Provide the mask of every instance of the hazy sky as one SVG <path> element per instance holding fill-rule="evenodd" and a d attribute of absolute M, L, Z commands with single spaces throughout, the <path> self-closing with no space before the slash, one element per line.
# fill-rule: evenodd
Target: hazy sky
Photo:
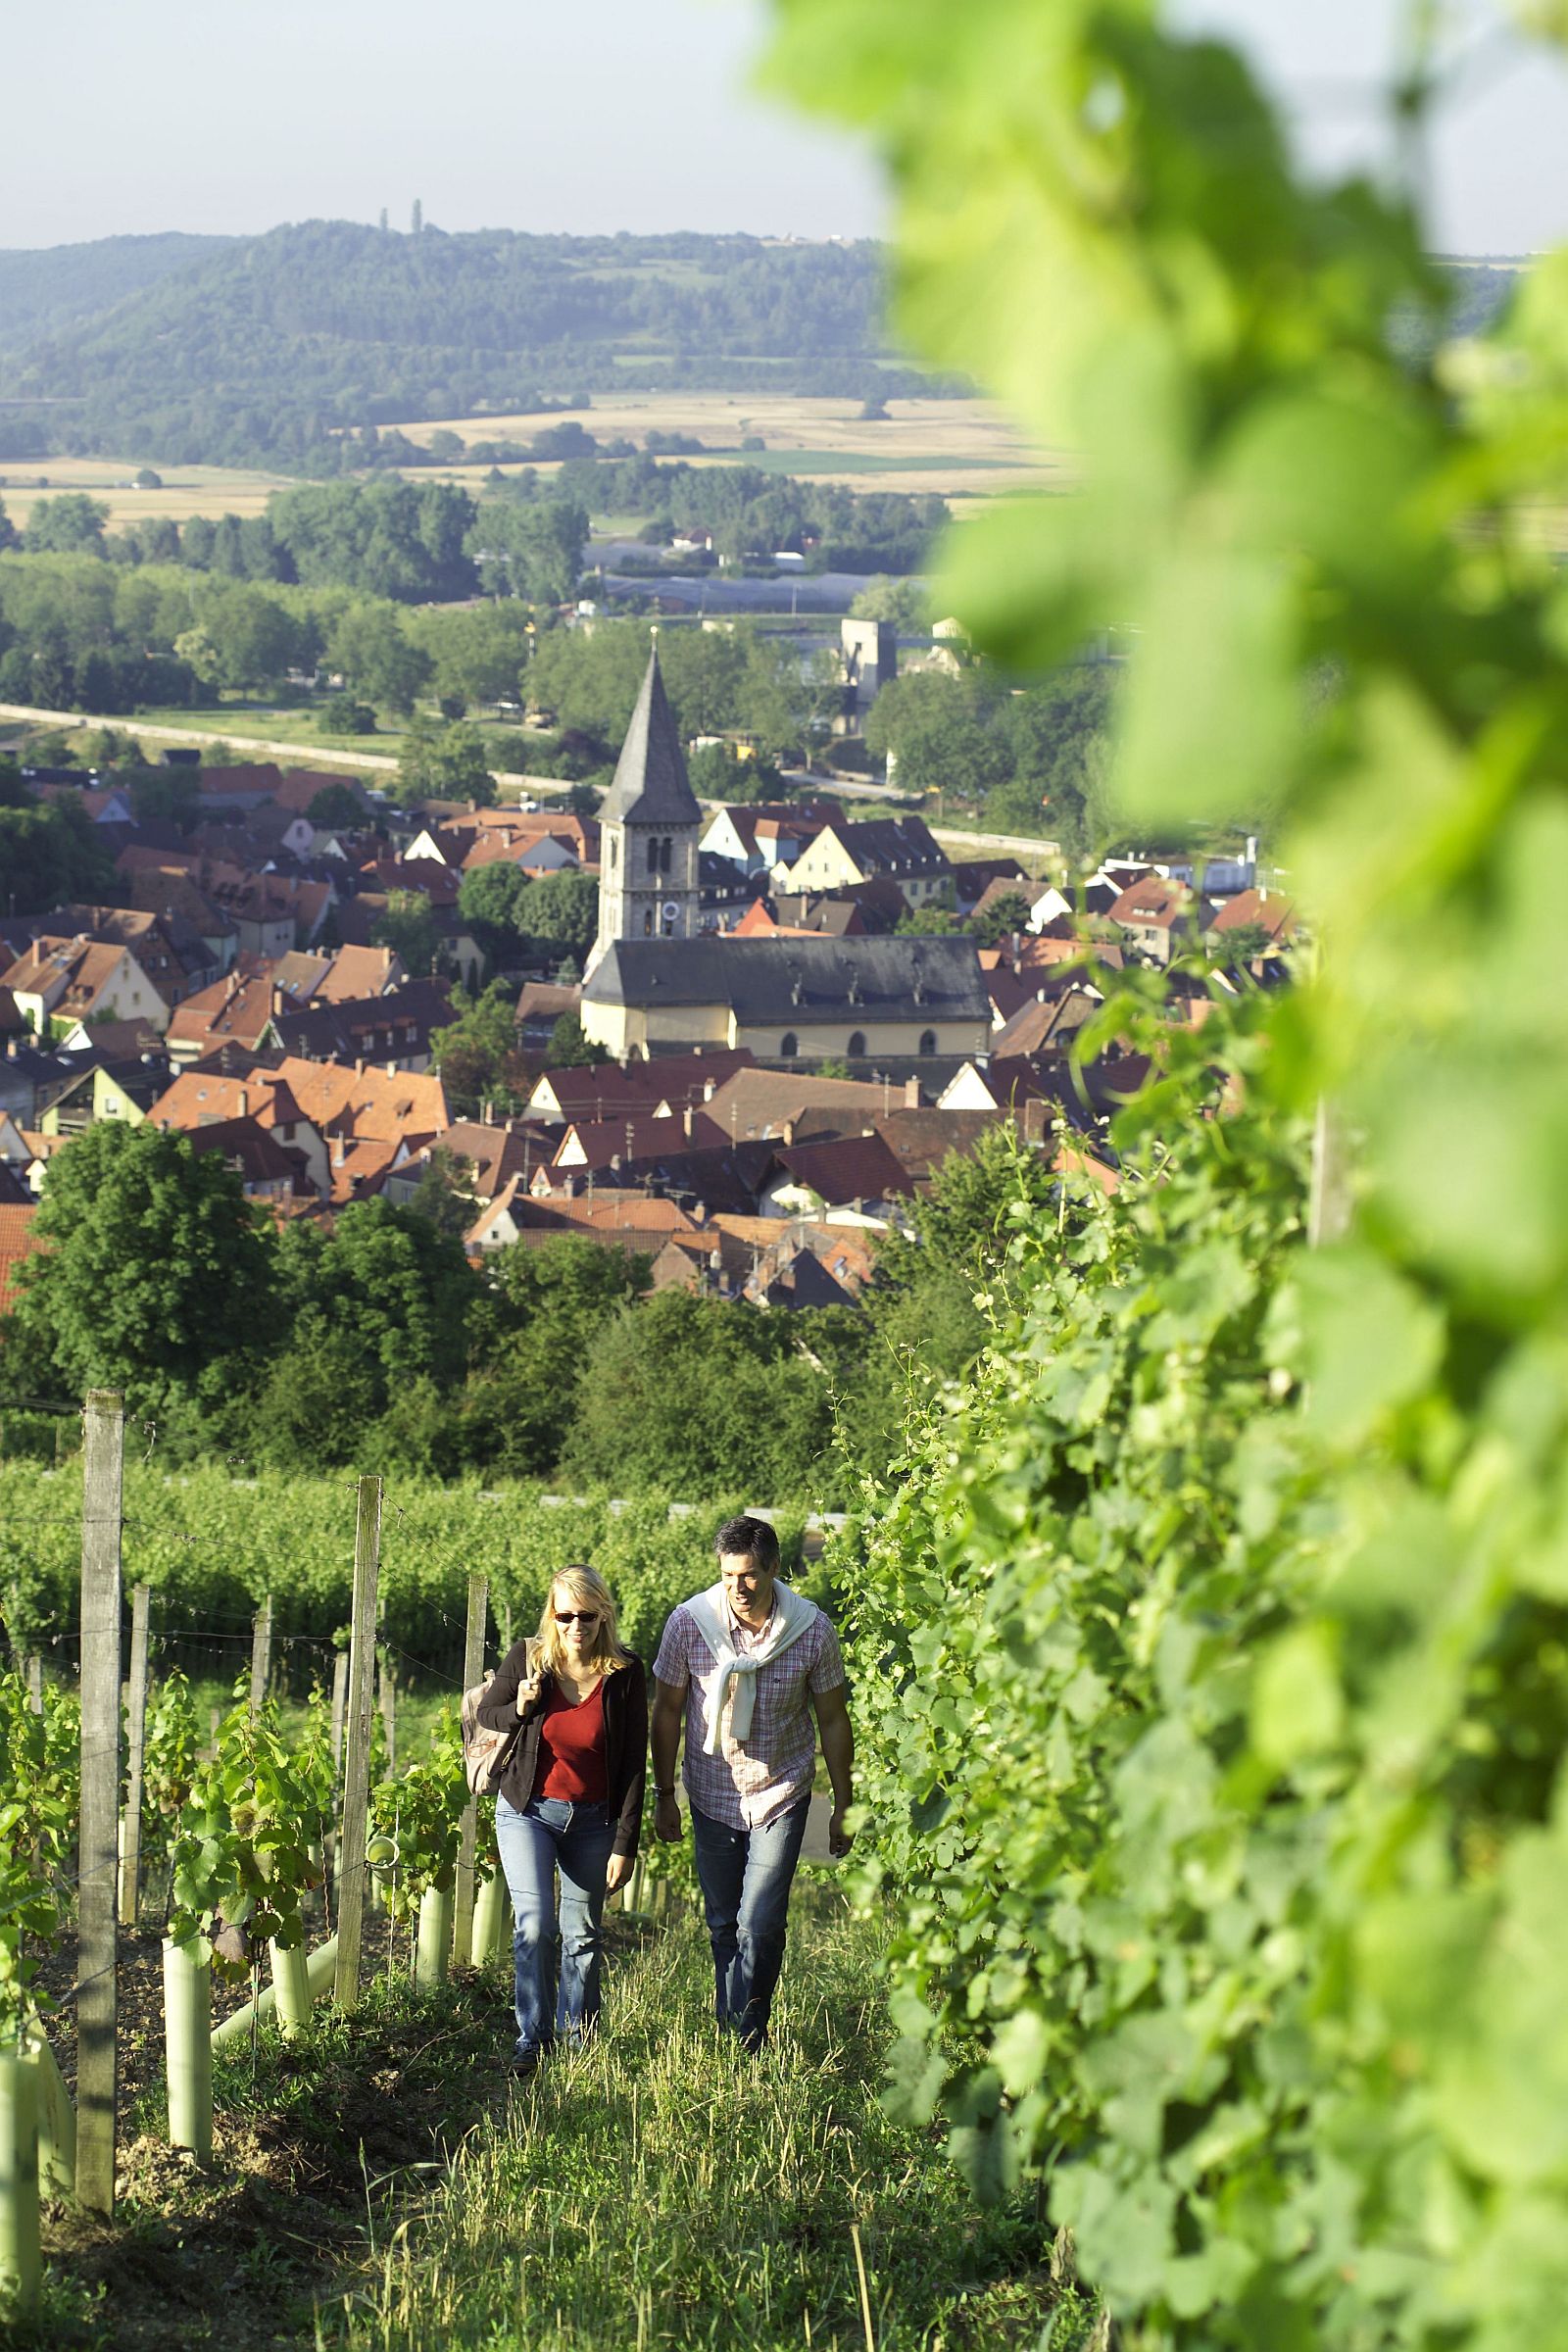
<path fill-rule="evenodd" d="M 0 244 L 24 247 L 161 228 L 252 231 L 316 215 L 373 220 L 383 203 L 401 225 L 416 194 L 438 225 L 594 230 L 731 227 L 810 235 L 878 233 L 885 220 L 875 172 L 858 143 L 747 95 L 746 76 L 767 20 L 757 0 L 468 0 L 452 15 L 407 0 L 24 0 L 7 21 L 9 85 L 26 101 L 10 107 L 0 153 Z M 1447 111 L 1437 148 L 1437 243 L 1453 250 L 1519 252 L 1568 237 L 1568 74 L 1537 58 L 1513 67 Z M 1378 136 L 1372 104 L 1396 0 L 1180 0 L 1183 19 L 1245 34 L 1291 102 L 1305 151 L 1330 165 L 1369 151 Z"/>

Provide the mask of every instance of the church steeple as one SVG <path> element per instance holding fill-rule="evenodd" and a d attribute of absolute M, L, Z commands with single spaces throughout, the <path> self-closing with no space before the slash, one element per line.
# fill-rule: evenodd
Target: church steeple
<path fill-rule="evenodd" d="M 698 839 L 704 815 L 691 789 L 679 735 L 662 682 L 656 646 L 653 650 L 611 786 L 599 812 L 602 839 L 598 928 L 589 970 L 612 941 L 626 938 L 695 938 L 698 927 Z"/>

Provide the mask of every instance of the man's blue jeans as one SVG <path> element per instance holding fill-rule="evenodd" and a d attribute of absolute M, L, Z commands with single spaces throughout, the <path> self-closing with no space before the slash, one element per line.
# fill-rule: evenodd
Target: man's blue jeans
<path fill-rule="evenodd" d="M 695 1860 L 715 1967 L 715 2015 L 721 2028 L 735 2033 L 748 2048 L 760 2050 L 766 2039 L 772 1997 L 780 1973 L 785 1949 L 787 1905 L 809 1809 L 808 1793 L 760 1830 L 734 1830 L 691 1807 Z"/>
<path fill-rule="evenodd" d="M 518 2057 L 538 2055 L 560 2033 L 580 2039 L 593 2028 L 600 2011 L 603 1949 L 601 1932 L 608 1865 L 615 1834 L 607 1806 L 536 1797 L 520 1812 L 497 1796 L 497 1835 L 501 1861 L 514 1905 L 514 1993 Z M 562 1884 L 557 1924 L 556 1875 Z"/>

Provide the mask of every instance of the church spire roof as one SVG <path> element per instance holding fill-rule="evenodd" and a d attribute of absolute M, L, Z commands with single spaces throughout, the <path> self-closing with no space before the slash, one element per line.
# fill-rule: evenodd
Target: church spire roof
<path fill-rule="evenodd" d="M 651 656 L 611 787 L 599 810 L 600 821 L 680 825 L 699 824 L 703 813 L 690 786 L 678 732 L 662 682 L 656 646 Z"/>

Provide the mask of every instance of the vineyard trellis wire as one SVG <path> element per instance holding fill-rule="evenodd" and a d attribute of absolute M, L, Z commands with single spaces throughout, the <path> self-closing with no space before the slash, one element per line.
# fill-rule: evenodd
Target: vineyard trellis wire
<path fill-rule="evenodd" d="M 85 1583 L 93 1495 L 84 1490 L 81 1516 L 15 1507 L 64 1472 L 6 1473 L 7 1502 L 0 1557 L 12 1663 L 0 1667 L 0 1767 L 9 1795 L 0 1812 L 0 2135 L 19 2156 L 0 2183 L 0 2248 L 8 2249 L 0 2285 L 24 2309 L 37 2296 L 37 2167 L 58 2190 L 74 2186 L 77 2153 L 104 2178 L 101 2118 L 72 2113 L 38 1999 L 38 1963 L 67 1929 L 88 1867 L 76 1847 L 85 1787 L 106 1790 L 121 1828 L 120 1898 L 132 1922 L 151 1883 L 163 1940 L 171 2137 L 203 2157 L 212 2151 L 212 2047 L 274 2010 L 284 2032 L 295 2030 L 318 1994 L 340 1981 L 338 1909 L 379 1904 L 390 1962 L 407 1942 L 416 1982 L 439 1982 L 457 1951 L 484 1965 L 506 1948 L 511 1927 L 490 1807 L 472 1805 L 463 1772 L 456 1715 L 462 1663 L 489 1647 L 489 1580 L 473 1573 L 473 1519 L 440 1549 L 444 1586 L 429 1571 L 430 1494 L 381 1510 L 380 1481 L 356 1481 L 348 1493 L 375 1490 L 374 1528 L 393 1534 L 392 1592 L 416 1593 L 398 1628 L 460 1632 L 457 1654 L 422 1655 L 373 1620 L 365 1629 L 364 1691 L 375 1652 L 447 1693 L 427 1748 L 394 1772 L 381 1710 L 366 1706 L 357 1755 L 353 1709 L 345 1709 L 341 1625 L 324 1624 L 333 1586 L 313 1549 L 311 1570 L 291 1587 L 273 1511 L 264 1542 L 231 1548 L 237 1521 L 205 1505 L 231 1501 L 206 1474 L 159 1487 L 146 1458 L 114 1467 L 126 1498 L 117 1529 L 115 1601 L 107 1616 Z M 119 1715 L 88 1729 L 72 1683 L 96 1678 L 121 1689 L 120 1544 L 139 1581 L 134 1614 L 151 1662 L 137 1733 L 141 1764 L 135 1838 L 125 1836 Z M 512 1610 L 543 1592 L 562 1545 L 614 1526 L 629 1567 L 639 1528 L 662 1527 L 666 1541 L 639 1594 L 645 1615 L 660 1607 L 676 1552 L 665 1506 L 630 1513 L 586 1505 L 539 1505 L 530 1527 L 552 1541 L 543 1571 L 510 1549 Z M 90 1960 L 82 1937 L 72 2002 L 111 2002 L 118 1958 L 111 1899 L 108 1951 Z M 218 1655 L 232 1701 L 204 1724 L 189 1669 L 196 1657 Z M 270 1594 L 245 1591 L 245 1576 L 263 1567 L 305 1606 L 310 1631 L 274 1623 Z M 619 1907 L 672 1891 L 679 1865 L 645 1857 Z M 250 1984 L 250 2000 L 213 2031 L 210 2005 L 214 1978 Z M 300 1727 L 285 1728 L 279 1685 L 297 1678 L 302 1660 L 312 1677 Z M 353 1772 L 361 1774 L 362 1851 L 344 1849 L 342 1827 Z M 62 1530 L 82 1544 L 81 1607 L 68 1580 Z M 315 1493 L 311 1536 L 345 1525 Z M 121 1440 L 118 1399 L 96 1396 L 91 1411 Z M 454 1934 L 460 1853 L 472 1913 Z M 181 1525 L 170 1503 L 194 1490 L 201 1523 Z M 677 1544 L 688 1577 L 694 1532 L 682 1523 Z M 443 1605 L 467 1585 L 466 1617 Z M 330 1696 L 321 1667 L 339 1660 Z M 199 1562 L 193 1591 L 177 1573 Z M 328 1933 L 307 1952 L 313 1923 Z"/>

